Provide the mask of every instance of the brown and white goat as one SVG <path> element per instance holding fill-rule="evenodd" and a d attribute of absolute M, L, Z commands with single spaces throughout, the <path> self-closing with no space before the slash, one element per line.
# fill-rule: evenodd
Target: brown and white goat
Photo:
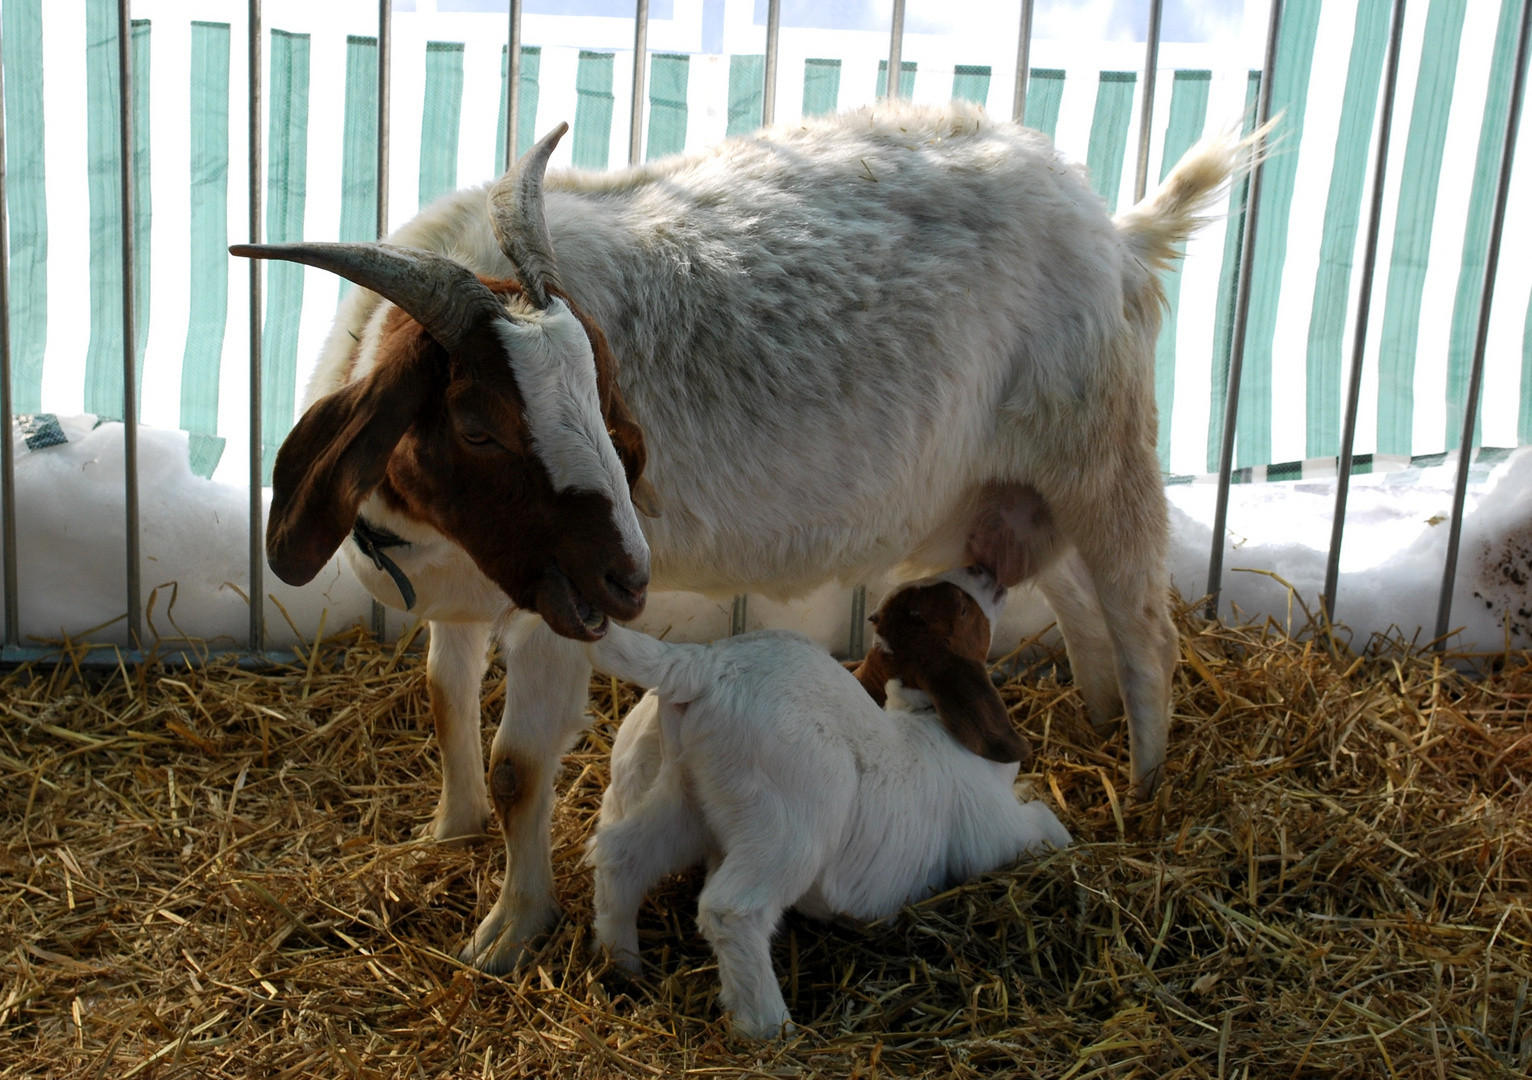
<path fill-rule="evenodd" d="M 496 186 L 449 195 L 394 233 L 393 243 L 450 256 L 473 274 L 518 278 L 534 312 L 560 295 L 606 334 L 617 367 L 597 389 L 619 448 L 639 439 L 621 426 L 620 401 L 642 429 L 648 460 L 634 498 L 659 515 L 643 522 L 656 587 L 789 598 L 831 580 L 860 581 L 899 566 L 909 577 L 962 564 L 972 523 L 998 513 L 1019 537 L 1004 585 L 1031 575 L 1058 617 L 1077 685 L 1098 725 L 1127 712 L 1134 784 L 1150 789 L 1163 768 L 1176 640 L 1168 614 L 1166 510 L 1155 451 L 1153 352 L 1163 295 L 1158 278 L 1250 148 L 1231 138 L 1200 143 L 1173 169 L 1158 192 L 1116 219 L 1045 137 L 960 103 L 935 109 L 896 104 L 761 131 L 706 151 L 611 173 L 541 176 L 548 140 Z M 528 393 L 517 350 L 454 346 L 437 337 L 428 314 L 465 286 L 442 274 L 425 304 L 393 294 L 421 331 L 362 289 L 344 299 L 308 396 L 336 422 L 300 422 L 278 474 L 312 497 L 277 494 L 271 527 L 277 569 L 290 547 L 303 574 L 339 543 L 364 583 L 381 600 L 399 606 L 401 578 L 433 628 L 428 670 L 445 780 L 433 830 L 441 838 L 479 831 L 493 806 L 510 862 L 501 895 L 462 953 L 485 970 L 505 970 L 555 917 L 549 827 L 558 759 L 584 727 L 589 668 L 578 641 L 602 633 L 599 610 L 624 618 L 643 600 L 607 441 L 588 423 L 564 445 L 604 487 L 561 486 L 539 431 L 560 430 L 559 396 Z M 506 702 L 484 787 L 478 693 L 492 634 L 507 657 Z M 316 474 L 302 467 L 334 453 L 328 440 L 355 427 L 369 434 Z M 613 510 L 577 521 L 561 508 L 589 495 Z M 503 503 L 496 469 L 524 478 Z M 371 531 L 345 544 L 353 512 Z M 398 546 L 367 548 L 383 529 Z"/>
<path fill-rule="evenodd" d="M 813 917 L 881 918 L 957 883 L 1046 847 L 1066 847 L 1071 836 L 1044 802 L 1018 802 L 1016 758 L 1001 764 L 968 752 L 945 728 L 965 727 L 970 711 L 981 707 L 1013 731 L 984 663 L 1005 590 L 988 571 L 974 567 L 903 586 L 877 612 L 878 654 L 901 673 L 888 681 L 886 710 L 818 645 L 795 633 L 768 630 L 701 645 L 668 644 L 618 626 L 586 649 L 596 669 L 653 688 L 624 719 L 612 750 L 612 776 L 588 857 L 595 870 L 595 935 L 620 964 L 636 972 L 639 966 L 636 916 L 643 897 L 662 877 L 706 861 L 710 871 L 698 901 L 697 924 L 717 957 L 722 1002 L 740 1033 L 759 1039 L 792 1027 L 770 960 L 769 942 L 789 906 Z"/>

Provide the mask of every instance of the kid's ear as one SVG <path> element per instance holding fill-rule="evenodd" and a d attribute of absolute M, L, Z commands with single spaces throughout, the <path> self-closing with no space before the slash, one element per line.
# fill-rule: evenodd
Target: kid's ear
<path fill-rule="evenodd" d="M 879 644 L 874 644 L 860 665 L 854 670 L 853 674 L 878 706 L 882 707 L 886 705 L 886 686 L 888 681 L 896 676 L 893 670 L 891 660 L 885 649 Z"/>
<path fill-rule="evenodd" d="M 958 742 L 973 753 L 998 763 L 1029 762 L 1031 755 L 1031 746 L 1011 725 L 1008 713 L 983 664 L 968 658 L 949 654 L 938 666 L 924 673 L 920 686 L 931 698 L 944 725 Z"/>

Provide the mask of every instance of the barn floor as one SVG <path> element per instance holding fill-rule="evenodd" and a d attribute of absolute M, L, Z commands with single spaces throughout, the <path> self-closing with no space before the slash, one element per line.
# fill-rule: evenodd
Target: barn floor
<path fill-rule="evenodd" d="M 605 781 L 615 688 L 596 680 L 593 726 L 558 781 L 556 875 L 566 915 L 522 974 L 502 980 L 462 968 L 451 956 L 494 899 L 504 857 L 497 838 L 462 849 L 412 840 L 434 806 L 439 781 L 419 662 L 354 634 L 326 642 L 305 669 L 261 677 L 220 666 L 194 672 L 151 669 L 84 677 L 69 667 L 10 672 L 0 691 L 0 1077 L 620 1076 L 1524 1077 L 1532 1060 L 1532 720 L 1532 661 L 1521 652 L 1481 661 L 1495 671 L 1480 682 L 1402 646 L 1340 657 L 1267 628 L 1212 625 L 1184 618 L 1169 780 L 1151 805 L 1126 803 L 1123 747 L 1088 735 L 1076 694 L 1034 665 L 1004 690 L 1037 749 L 1041 784 L 1080 843 L 1068 852 L 980 879 L 877 925 L 821 925 L 789 916 L 774 953 L 799 1033 L 787 1043 L 757 1046 L 732 1039 L 717 1010 L 712 960 L 691 923 L 699 877 L 676 879 L 644 910 L 645 979 L 628 983 L 590 953 L 590 876 L 579 860 Z"/>

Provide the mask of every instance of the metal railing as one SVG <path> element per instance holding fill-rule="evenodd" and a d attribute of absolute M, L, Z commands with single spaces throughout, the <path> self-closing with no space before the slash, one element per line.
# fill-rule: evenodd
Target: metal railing
<path fill-rule="evenodd" d="M 129 650 L 101 649 L 97 658 L 116 663 L 119 656 L 143 656 L 138 503 L 134 216 L 131 0 L 118 0 L 120 194 L 122 207 L 124 480 Z M 1475 340 L 1436 629 L 1438 647 L 1447 635 L 1490 314 L 1526 77 L 1532 0 L 1524 0 Z M 1372 193 L 1358 307 L 1355 317 L 1335 506 L 1323 598 L 1325 616 L 1332 619 L 1355 435 L 1358 392 L 1369 318 L 1406 0 L 1394 0 L 1381 113 L 1374 146 Z M 4 646 L 0 659 L 34 659 L 50 651 L 21 645 L 12 409 L 8 225 L 5 166 L 4 69 L 0 64 L 0 403 L 0 540 L 3 544 Z M 1209 617 L 1218 612 L 1255 243 L 1261 200 L 1262 165 L 1258 161 L 1250 176 L 1236 291 L 1207 592 Z M 253 664 L 290 658 L 292 653 L 265 650 L 264 591 L 262 400 L 262 263 L 251 260 L 249 302 L 249 636 L 242 659 Z M 263 27 L 260 0 L 248 0 L 248 231 L 250 242 L 261 242 L 263 203 L 262 177 Z M 379 0 L 378 26 L 376 226 L 379 237 L 387 234 L 391 1 Z M 1147 188 L 1163 0 L 1150 0 L 1134 189 L 1140 199 Z M 519 124 L 522 2 L 509 0 L 505 96 L 505 167 L 515 159 Z M 636 0 L 629 162 L 642 160 L 648 0 Z M 1270 118 L 1283 8 L 1282 0 L 1271 0 L 1257 111 L 1259 125 Z M 1026 115 L 1034 2 L 1022 0 L 1012 114 L 1018 121 Z M 762 116 L 768 124 L 775 118 L 780 0 L 768 0 Z M 904 33 L 904 0 L 893 0 L 885 95 L 899 97 Z M 848 644 L 854 654 L 861 651 L 867 590 L 854 590 Z M 746 628 L 746 597 L 738 596 L 732 610 L 731 631 Z M 374 602 L 373 627 L 381 636 L 383 608 Z"/>

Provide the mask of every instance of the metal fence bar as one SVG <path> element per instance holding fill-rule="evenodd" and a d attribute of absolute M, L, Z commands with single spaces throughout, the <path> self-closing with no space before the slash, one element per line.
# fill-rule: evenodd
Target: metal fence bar
<path fill-rule="evenodd" d="M 388 232 L 389 161 L 391 44 L 390 40 L 392 5 L 391 0 L 379 0 L 377 115 L 376 216 L 376 231 L 378 239 L 385 237 Z"/>
<path fill-rule="evenodd" d="M 900 82 L 902 43 L 905 17 L 905 0 L 894 0 L 892 9 L 890 46 L 885 93 L 885 97 L 890 100 L 900 97 Z"/>
<path fill-rule="evenodd" d="M 1251 280 L 1263 167 L 1258 159 L 1250 176 L 1243 243 L 1237 286 L 1220 456 L 1219 474 L 1207 587 L 1206 616 L 1212 620 L 1217 617 L 1223 567 L 1223 555 L 1242 369 L 1251 293 Z M 1271 0 L 1266 44 L 1257 111 L 1257 125 L 1262 126 L 1270 120 L 1272 88 L 1283 3 L 1279 0 Z"/>
<path fill-rule="evenodd" d="M 503 171 L 508 171 L 517 156 L 517 145 L 519 129 L 522 0 L 509 0 L 508 12 L 506 101 L 505 158 L 501 165 Z"/>
<path fill-rule="evenodd" d="M 768 0 L 765 52 L 762 125 L 766 126 L 774 123 L 774 112 L 777 89 L 779 33 L 780 27 L 780 0 Z"/>
<path fill-rule="evenodd" d="M 250 613 L 248 649 L 252 654 L 263 654 L 265 645 L 264 621 L 263 466 L 262 427 L 262 280 L 263 263 L 252 258 L 248 260 L 249 284 L 249 596 Z M 248 159 L 249 243 L 262 242 L 262 102 L 263 98 L 262 19 L 261 0 L 248 0 L 247 14 L 248 50 Z"/>
<path fill-rule="evenodd" d="M 118 0 L 120 191 L 122 215 L 122 289 L 124 470 L 127 625 L 130 646 L 137 647 L 142 637 L 142 624 L 137 432 L 136 323 L 134 278 L 135 270 L 135 226 L 133 168 L 133 114 L 131 61 L 132 49 L 131 0 Z"/>
<path fill-rule="evenodd" d="M 1335 504 L 1322 601 L 1325 619 L 1333 621 L 1338 580 L 1338 570 L 1353 459 L 1363 363 L 1369 320 L 1391 134 L 1391 127 L 1396 95 L 1398 67 L 1406 0 L 1394 0 L 1386 61 L 1370 206 L 1349 372 Z"/>
<path fill-rule="evenodd" d="M 1465 412 L 1450 521 L 1448 548 L 1439 598 L 1434 645 L 1439 650 L 1444 647 L 1449 625 L 1469 467 L 1471 460 L 1495 281 L 1514 161 L 1515 145 L 1523 102 L 1528 59 L 1529 28 L 1532 24 L 1532 0 L 1523 0 L 1521 25 L 1497 189 L 1494 206 Z"/>
<path fill-rule="evenodd" d="M 854 588 L 850 609 L 850 618 L 847 659 L 859 660 L 865 657 L 867 650 L 865 641 L 867 588 L 865 584 Z"/>
<path fill-rule="evenodd" d="M 388 234 L 388 196 L 390 113 L 390 43 L 392 0 L 379 0 L 378 48 L 377 139 L 376 234 L 379 241 Z M 386 607 L 375 598 L 371 602 L 371 626 L 374 637 L 381 642 L 386 634 Z"/>
<path fill-rule="evenodd" d="M 12 431 L 13 403 L 12 399 L 9 282 L 9 246 L 8 201 L 6 177 L 5 106 L 3 47 L 0 47 L 0 542 L 3 546 L 3 586 L 5 593 L 4 626 L 4 646 L 19 646 L 20 630 L 16 539 L 15 476 Z"/>
<path fill-rule="evenodd" d="M 642 160 L 643 134 L 643 116 L 649 6 L 648 0 L 636 0 L 635 7 L 634 67 L 633 71 L 630 120 L 629 165 L 638 165 Z"/>
<path fill-rule="evenodd" d="M 1022 0 L 1019 31 L 1018 54 L 1013 103 L 1013 120 L 1018 123 L 1024 122 L 1027 94 L 1030 75 L 1030 48 L 1032 33 L 1033 9 L 1033 0 Z"/>
<path fill-rule="evenodd" d="M 1151 0 L 1148 24 L 1143 89 L 1140 114 L 1140 123 L 1134 193 L 1134 203 L 1142 200 L 1146 192 L 1149 166 L 1151 132 L 1156 85 L 1162 14 L 1163 0 Z"/>

